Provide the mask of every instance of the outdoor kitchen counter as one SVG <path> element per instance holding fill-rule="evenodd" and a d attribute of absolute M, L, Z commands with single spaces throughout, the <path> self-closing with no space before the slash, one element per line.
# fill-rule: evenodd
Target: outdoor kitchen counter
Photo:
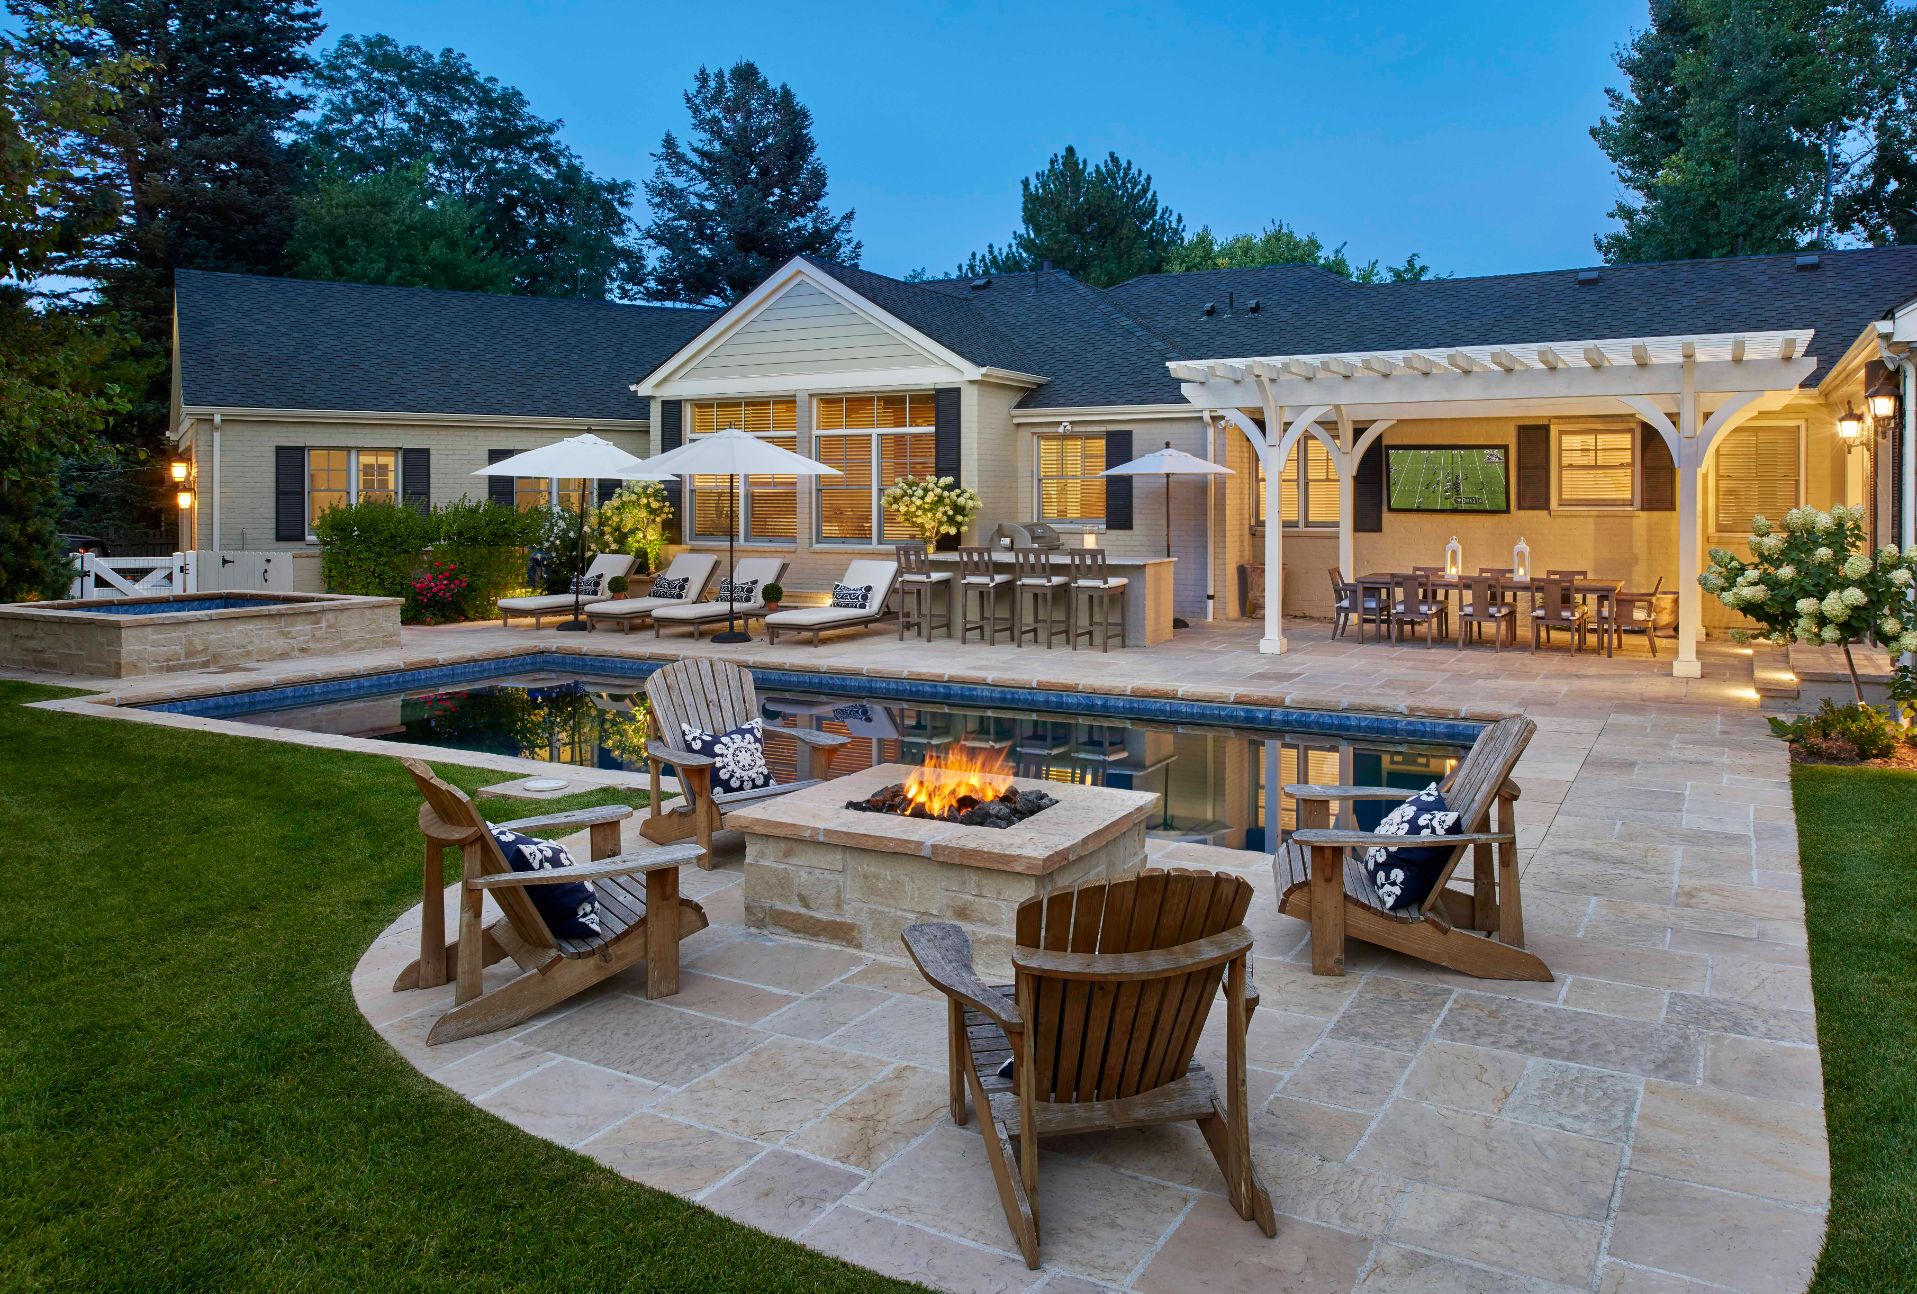
<path fill-rule="evenodd" d="M 1172 633 L 1175 558 L 1123 559 L 1107 553 L 1106 562 L 1109 577 L 1127 579 L 1126 618 L 1126 644 L 1132 647 L 1153 645 L 1171 639 Z M 930 559 L 934 567 L 950 570 L 954 576 L 953 597 L 957 597 L 958 554 L 934 552 Z M 993 552 L 995 564 L 1010 574 L 1014 567 L 1013 550 L 1003 549 Z M 1067 549 L 1057 549 L 1046 553 L 1053 564 L 1062 570 L 1067 562 Z M 955 601 L 953 624 L 958 625 L 957 605 Z"/>

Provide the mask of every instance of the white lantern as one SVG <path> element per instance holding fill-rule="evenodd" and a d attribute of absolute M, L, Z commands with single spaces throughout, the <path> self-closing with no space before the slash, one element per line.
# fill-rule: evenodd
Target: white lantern
<path fill-rule="evenodd" d="M 1455 579 L 1462 574 L 1462 548 L 1458 539 L 1454 534 L 1445 547 L 1445 573 L 1447 577 Z"/>
<path fill-rule="evenodd" d="M 1528 582 L 1530 575 L 1529 559 L 1531 552 L 1521 535 L 1512 550 L 1512 577 L 1514 581 Z"/>

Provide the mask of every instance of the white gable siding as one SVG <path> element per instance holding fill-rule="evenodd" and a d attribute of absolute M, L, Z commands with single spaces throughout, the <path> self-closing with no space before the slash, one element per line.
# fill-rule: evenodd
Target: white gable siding
<path fill-rule="evenodd" d="M 800 280 L 765 305 L 760 312 L 680 376 L 692 380 L 717 380 L 894 369 L 919 368 L 938 361 L 810 284 Z"/>

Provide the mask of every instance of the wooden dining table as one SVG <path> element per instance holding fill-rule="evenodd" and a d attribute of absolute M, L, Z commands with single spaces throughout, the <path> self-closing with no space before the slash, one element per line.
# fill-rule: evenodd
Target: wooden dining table
<path fill-rule="evenodd" d="M 1614 654 L 1618 631 L 1614 602 L 1624 583 L 1620 580 L 1586 577 L 1569 582 L 1572 595 L 1596 605 L 1600 649 L 1608 658 Z M 1412 572 L 1371 572 L 1355 578 L 1361 607 L 1364 598 L 1375 590 L 1387 614 L 1394 601 L 1397 582 L 1414 577 Z M 1536 607 L 1538 581 L 1496 576 L 1501 592 L 1509 595 L 1529 592 Z M 1465 580 L 1454 576 L 1421 576 L 1428 587 L 1446 596 L 1463 592 Z M 1388 629 L 1382 640 L 1391 641 Z M 1362 621 L 1360 617 L 1360 634 L 1362 642 Z"/>

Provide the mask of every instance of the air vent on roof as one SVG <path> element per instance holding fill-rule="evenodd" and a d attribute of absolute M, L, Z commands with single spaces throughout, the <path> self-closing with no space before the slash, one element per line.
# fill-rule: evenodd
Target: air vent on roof
<path fill-rule="evenodd" d="M 1248 302 L 1247 311 L 1250 314 L 1258 314 L 1262 308 L 1260 299 L 1254 298 Z"/>
<path fill-rule="evenodd" d="M 1206 317 L 1210 317 L 1216 314 L 1217 307 L 1215 302 L 1207 302 L 1203 308 L 1203 313 Z"/>
<path fill-rule="evenodd" d="M 1821 262 L 1821 256 L 1816 253 L 1807 253 L 1796 256 L 1794 263 L 1795 268 L 1800 271 L 1814 270 L 1818 268 Z"/>
<path fill-rule="evenodd" d="M 973 290 L 983 290 L 988 288 L 992 285 L 992 280 L 989 276 L 979 278 L 972 281 L 969 286 Z"/>
<path fill-rule="evenodd" d="M 1601 279 L 1601 272 L 1595 269 L 1586 269 L 1578 271 L 1576 278 L 1577 283 L 1581 286 L 1591 285 L 1599 283 Z"/>

